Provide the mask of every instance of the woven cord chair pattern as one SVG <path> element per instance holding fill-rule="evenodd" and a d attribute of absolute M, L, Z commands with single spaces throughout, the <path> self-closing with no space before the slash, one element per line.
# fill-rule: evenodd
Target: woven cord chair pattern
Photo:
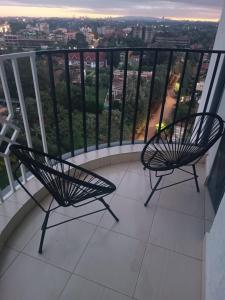
<path fill-rule="evenodd" d="M 110 194 L 116 190 L 115 185 L 106 179 L 90 171 L 66 161 L 21 145 L 10 145 L 10 151 L 19 159 L 19 164 L 14 173 L 17 181 L 36 203 L 45 213 L 45 217 L 42 226 L 42 233 L 39 248 L 39 253 L 42 253 L 42 250 L 46 229 L 89 215 L 105 210 L 108 210 L 118 223 L 119 220 L 110 208 L 110 206 L 105 202 L 104 197 Z M 21 181 L 17 173 L 18 170 L 21 164 L 24 164 L 27 169 L 39 180 L 52 196 L 52 200 L 47 210 L 32 196 Z M 104 208 L 93 212 L 52 225 L 48 226 L 49 213 L 61 206 L 66 207 L 72 206 L 76 208 L 93 202 L 95 201 L 99 201 L 103 204 Z M 57 203 L 56 207 L 51 207 L 54 199 Z"/>
<path fill-rule="evenodd" d="M 195 165 L 223 134 L 224 126 L 223 120 L 217 115 L 209 113 L 197 113 L 176 121 L 176 122 L 169 125 L 164 128 L 151 138 L 144 148 L 141 155 L 141 160 L 144 166 L 144 168 L 149 170 L 150 179 L 150 183 L 152 190 L 150 195 L 145 203 L 146 207 L 155 191 L 170 187 L 183 182 L 194 179 L 196 184 L 197 192 L 199 192 L 198 178 Z M 163 177 L 173 173 L 175 168 L 192 175 L 192 177 L 163 187 L 158 188 L 159 185 Z M 151 171 L 155 172 L 157 180 L 156 184 L 153 187 Z M 187 165 L 192 166 L 192 172 L 180 168 Z"/>

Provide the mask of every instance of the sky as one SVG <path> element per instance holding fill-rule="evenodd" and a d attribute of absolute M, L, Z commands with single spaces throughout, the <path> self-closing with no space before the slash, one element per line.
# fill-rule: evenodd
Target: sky
<path fill-rule="evenodd" d="M 84 16 L 89 17 L 105 17 L 134 16 L 157 17 L 162 17 L 176 19 L 205 20 L 217 21 L 220 17 L 221 9 L 225 0 L 142 0 L 113 0 L 109 1 L 105 0 L 0 0 L 0 16 L 10 16 L 51 17 L 80 17 Z"/>

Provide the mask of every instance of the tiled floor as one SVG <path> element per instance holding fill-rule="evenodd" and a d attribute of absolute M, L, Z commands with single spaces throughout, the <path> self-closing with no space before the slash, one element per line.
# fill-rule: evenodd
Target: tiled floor
<path fill-rule="evenodd" d="M 205 202 L 203 182 L 204 165 L 199 164 L 198 170 L 201 175 L 200 182 L 201 193 L 196 192 L 194 180 L 156 193 L 146 209 L 143 204 L 150 191 L 148 173 L 143 170 L 140 163 L 133 162 L 95 170 L 100 174 L 112 180 L 117 186 L 117 192 L 106 199 L 120 219 L 120 223 L 115 223 L 113 218 L 106 212 L 91 216 L 53 228 L 47 232 L 42 255 L 37 252 L 40 236 L 40 226 L 43 216 L 37 207 L 33 210 L 10 238 L 0 256 L 0 300 L 46 300 L 50 299 L 69 300 L 127 300 L 131 299 L 146 300 L 201 300 L 201 280 L 202 248 L 205 229 L 209 228 L 210 218 L 210 212 L 205 212 L 208 206 Z M 59 222 L 84 212 L 84 207 L 79 211 L 73 208 L 59 210 L 50 217 L 52 222 Z M 179 172 L 169 178 L 167 182 L 183 176 Z M 89 209 L 94 209 L 92 204 Z"/>

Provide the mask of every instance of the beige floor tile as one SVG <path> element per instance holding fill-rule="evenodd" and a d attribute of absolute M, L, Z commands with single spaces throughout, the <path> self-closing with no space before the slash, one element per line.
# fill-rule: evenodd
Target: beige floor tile
<path fill-rule="evenodd" d="M 95 201 L 95 202 L 76 208 L 71 206 L 69 207 L 61 207 L 56 210 L 56 212 L 69 217 L 72 218 L 80 216 L 85 214 L 90 213 L 94 211 L 103 209 L 105 208 L 103 204 L 99 201 Z M 99 224 L 100 221 L 105 211 L 103 211 L 79 219 L 95 225 Z M 104 200 L 108 203 L 110 202 L 115 193 L 112 194 L 105 197 L 104 196 Z M 82 205 L 84 203 L 83 201 Z"/>
<path fill-rule="evenodd" d="M 95 283 L 82 278 L 76 275 L 72 275 L 67 285 L 60 298 L 60 300 L 89 300 L 93 299 L 100 300 L 131 300 L 131 298 L 104 287 Z"/>
<path fill-rule="evenodd" d="M 40 242 L 41 231 L 40 230 L 28 244 L 23 251 L 25 253 L 38 258 L 44 261 L 60 267 L 71 272 L 73 271 L 76 265 L 96 227 L 93 225 L 84 222 L 76 221 L 72 221 L 47 230 L 46 233 L 43 248 L 43 253 L 41 254 L 38 253 L 39 242 Z M 69 218 L 64 217 L 58 214 L 54 214 L 51 218 L 50 224 L 61 222 Z"/>
<path fill-rule="evenodd" d="M 161 191 L 160 197 L 158 202 L 159 206 L 170 209 L 189 214 L 196 217 L 203 218 L 204 216 L 204 196 L 205 194 L 203 189 L 200 193 L 197 193 L 196 189 L 187 185 L 186 183 L 182 183 L 182 184 L 167 188 Z"/>
<path fill-rule="evenodd" d="M 20 254 L 6 272 L 0 280 L 1 300 L 41 300 L 39 299 L 53 300 L 57 299 L 57 298 L 64 287 L 70 275 L 69 273 L 33 258 L 22 254 Z"/>
<path fill-rule="evenodd" d="M 118 189 L 117 188 L 117 193 L 122 196 L 128 197 L 140 202 L 144 203 L 150 195 L 151 191 L 149 179 L 149 177 L 144 175 L 137 174 L 133 172 L 126 172 L 125 176 L 124 176 L 120 185 Z M 156 204 L 158 200 L 160 193 L 161 192 L 156 192 L 149 203 L 150 204 Z"/>
<path fill-rule="evenodd" d="M 1 251 L 0 254 L 0 276 L 4 273 L 17 256 L 20 253 L 16 251 L 15 250 L 4 247 Z"/>
<path fill-rule="evenodd" d="M 27 216 L 26 215 L 23 221 L 16 230 L 12 234 L 7 242 L 7 244 L 9 247 L 19 251 L 21 251 L 41 226 L 43 222 L 44 218 L 44 215 L 42 211 L 37 207 L 36 207 L 30 212 L 29 212 Z"/>
<path fill-rule="evenodd" d="M 129 296 L 131 296 L 134 291 L 136 280 L 137 280 L 145 248 L 142 243 L 134 239 L 112 232 L 99 228 L 95 233 L 89 244 L 76 269 L 75 268 L 75 273 L 85 277 L 86 278 L 94 281 L 116 290 Z"/>
<path fill-rule="evenodd" d="M 201 262 L 197 260 L 173 252 L 153 245 L 149 245 L 144 258 L 134 297 L 140 300 L 151 300 L 149 299 L 158 300 L 201 300 Z"/>
<path fill-rule="evenodd" d="M 121 163 L 122 164 L 117 164 L 102 168 L 94 170 L 94 172 L 95 172 L 101 176 L 105 177 L 106 178 L 111 181 L 118 187 L 122 179 L 125 174 L 127 168 L 127 164 Z"/>
<path fill-rule="evenodd" d="M 150 241 L 155 244 L 199 259 L 203 258 L 202 257 L 202 248 L 204 236 L 204 220 L 173 211 L 158 207 L 155 215 L 150 235 Z"/>
<path fill-rule="evenodd" d="M 152 205 L 147 206 L 149 207 L 144 207 L 143 203 L 129 199 L 123 196 L 115 195 L 111 203 L 111 207 L 112 209 L 118 217 L 120 221 L 115 223 L 115 221 L 108 212 L 105 213 L 99 225 L 120 233 L 125 234 L 138 239 L 144 242 L 147 242 L 149 237 L 151 227 L 156 207 Z"/>

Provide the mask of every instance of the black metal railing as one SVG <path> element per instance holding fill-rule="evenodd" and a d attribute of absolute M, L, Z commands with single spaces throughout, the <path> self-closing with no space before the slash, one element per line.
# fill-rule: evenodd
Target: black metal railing
<path fill-rule="evenodd" d="M 169 120 L 175 122 L 179 114 L 179 110 L 184 96 L 188 99 L 185 103 L 186 107 L 186 115 L 190 115 L 198 106 L 196 98 L 197 84 L 205 80 L 210 60 L 213 54 L 215 62 L 209 85 L 206 87 L 207 91 L 205 102 L 203 108 L 203 112 L 209 110 L 209 102 L 218 68 L 220 63 L 224 57 L 224 51 L 183 49 L 141 48 L 107 48 L 105 49 L 81 49 L 46 51 L 40 51 L 36 53 L 39 59 L 44 59 L 48 65 L 49 79 L 49 88 L 52 101 L 54 123 L 55 139 L 58 154 L 62 155 L 65 151 L 62 146 L 60 138 L 60 132 L 59 119 L 60 113 L 58 105 L 54 75 L 54 62 L 58 60 L 63 61 L 64 75 L 67 99 L 63 99 L 68 102 L 68 130 L 69 152 L 74 156 L 76 148 L 76 134 L 74 130 L 73 102 L 77 100 L 71 97 L 71 69 L 74 65 L 71 61 L 70 55 L 76 53 L 79 61 L 76 67 L 79 73 L 80 83 L 80 94 L 82 106 L 82 125 L 83 151 L 87 152 L 90 146 L 99 149 L 103 145 L 109 147 L 116 144 L 121 145 L 128 143 L 146 142 L 151 136 L 153 132 L 149 132 L 150 124 L 154 115 L 154 107 L 158 106 L 159 115 L 156 121 L 157 129 L 162 128 L 164 120 L 168 94 L 171 78 L 175 71 L 178 79 L 174 82 L 177 88 L 172 97 L 176 101 L 170 113 Z M 103 53 L 107 62 L 104 67 L 108 72 L 108 88 L 107 107 L 104 109 L 108 117 L 104 143 L 99 140 L 101 127 L 100 120 L 100 92 L 99 88 L 101 83 L 100 74 L 102 67 L 100 64 L 100 55 Z M 91 145 L 88 142 L 87 131 L 87 102 L 86 91 L 87 85 L 85 77 L 85 71 L 91 68 L 95 87 L 95 110 L 93 114 L 95 117 L 95 124 L 92 128 L 92 133 L 95 140 Z M 118 136 L 117 140 L 112 139 L 112 114 L 115 109 L 113 95 L 114 71 L 119 69 L 123 77 L 121 86 L 119 106 L 118 110 L 120 119 Z M 151 75 L 150 80 L 145 82 L 148 94 L 145 98 L 145 111 L 142 116 L 141 139 L 137 138 L 137 124 L 140 105 L 140 93 L 143 89 L 142 84 L 143 82 L 142 75 L 148 68 Z M 133 103 L 133 107 L 130 112 L 126 112 L 127 107 L 128 87 L 128 72 L 132 70 L 135 71 L 132 79 L 134 84 Z M 126 123 L 125 116 L 125 112 L 129 115 L 129 119 L 132 119 L 130 126 L 130 133 L 124 137 L 124 127 Z M 160 86 L 156 86 L 157 72 L 159 66 L 164 66 L 164 74 L 161 79 Z M 154 95 L 160 88 L 162 92 L 161 99 L 156 106 Z M 87 65 L 88 54 L 92 53 L 91 58 L 92 67 Z M 132 58 L 138 58 L 138 63 L 130 62 Z M 118 60 L 119 55 L 119 63 L 115 64 L 116 59 Z M 186 91 L 184 91 L 184 85 L 186 85 Z M 151 61 L 148 65 L 147 59 Z M 177 66 L 178 70 L 174 71 Z"/>
<path fill-rule="evenodd" d="M 17 138 L 17 142 L 66 158 L 80 153 L 111 146 L 138 143 L 145 143 L 161 128 L 168 124 L 199 110 L 203 112 L 209 111 L 215 113 L 218 107 L 221 95 L 225 84 L 224 79 L 225 51 L 159 48 L 132 48 L 77 49 L 16 53 L 1 56 L 0 73 L 0 94 L 1 102 L 5 107 L 5 116 L 10 113 L 13 122 L 21 130 Z M 13 176 L 12 169 L 14 162 L 13 157 L 1 158 L 0 177 L 0 199 L 10 191 L 14 192 L 16 187 Z M 198 83 L 204 83 L 207 74 L 207 78 L 202 95 Z M 26 170 L 21 170 L 24 182 L 27 177 Z M 6 129 L 4 134 L 9 134 Z"/>

